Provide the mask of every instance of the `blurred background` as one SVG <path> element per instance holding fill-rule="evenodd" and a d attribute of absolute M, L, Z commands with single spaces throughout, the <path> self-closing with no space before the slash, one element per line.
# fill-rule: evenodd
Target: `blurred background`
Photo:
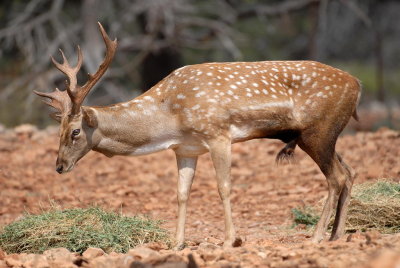
<path fill-rule="evenodd" d="M 116 56 L 108 72 L 86 100 L 86 105 L 105 105 L 131 99 L 150 88 L 173 70 L 184 65 L 207 62 L 230 61 L 293 60 L 316 60 L 346 70 L 361 80 L 364 88 L 360 108 L 361 124 L 354 125 L 356 130 L 373 130 L 381 126 L 400 129 L 400 1 L 396 0 L 199 0 L 67 0 L 39 0 L 23 1 L 0 1 L 0 123 L 9 127 L 29 122 L 42 127 L 55 123 L 48 116 L 47 108 L 31 90 L 52 91 L 56 86 L 63 89 L 65 77 L 51 64 L 50 55 L 60 60 L 58 49 L 62 48 L 72 65 L 76 62 L 76 46 L 80 44 L 84 55 L 84 62 L 79 79 L 81 83 L 85 82 L 87 73 L 94 73 L 102 61 L 105 50 L 96 22 L 101 22 L 112 39 L 117 37 L 119 42 Z"/>

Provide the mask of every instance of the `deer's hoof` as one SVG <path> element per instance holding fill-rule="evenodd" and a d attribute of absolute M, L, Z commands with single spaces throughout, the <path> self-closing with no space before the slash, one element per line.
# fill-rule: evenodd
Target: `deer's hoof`
<path fill-rule="evenodd" d="M 183 250 L 186 246 L 185 243 L 180 243 L 178 244 L 174 247 L 173 248 L 174 251 L 179 251 Z"/>
<path fill-rule="evenodd" d="M 234 247 L 239 247 L 241 246 L 243 241 L 242 240 L 242 239 L 238 237 L 239 238 L 235 238 L 232 242 L 232 240 L 226 240 L 223 245 L 224 250 L 225 249 L 228 249 Z"/>
<path fill-rule="evenodd" d="M 322 236 L 315 236 L 310 240 L 315 244 L 317 244 L 321 242 L 322 240 L 323 242 L 324 237 Z"/>

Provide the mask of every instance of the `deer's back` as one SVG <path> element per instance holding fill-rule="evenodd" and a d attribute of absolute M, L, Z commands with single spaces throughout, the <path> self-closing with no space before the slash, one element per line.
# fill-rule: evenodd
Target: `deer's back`
<path fill-rule="evenodd" d="M 230 130 L 238 140 L 259 137 L 274 136 L 277 132 L 300 130 L 316 124 L 333 124 L 338 121 L 347 123 L 355 108 L 360 88 L 358 81 L 348 73 L 320 63 L 311 61 L 265 61 L 257 62 L 207 63 L 182 67 L 172 73 L 157 85 L 151 89 L 151 94 L 156 96 L 169 106 L 170 112 L 178 116 L 185 129 L 207 134 Z"/>

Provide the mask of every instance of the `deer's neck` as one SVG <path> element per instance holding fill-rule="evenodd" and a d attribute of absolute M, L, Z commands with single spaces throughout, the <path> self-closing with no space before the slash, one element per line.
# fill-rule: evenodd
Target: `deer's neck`
<path fill-rule="evenodd" d="M 167 109 L 163 110 L 162 106 L 136 99 L 129 102 L 105 107 L 90 107 L 96 114 L 98 125 L 93 134 L 94 144 L 93 150 L 100 152 L 108 156 L 119 155 L 140 155 L 147 154 L 171 148 L 179 144 L 179 131 L 177 127 L 176 119 L 168 113 Z"/>

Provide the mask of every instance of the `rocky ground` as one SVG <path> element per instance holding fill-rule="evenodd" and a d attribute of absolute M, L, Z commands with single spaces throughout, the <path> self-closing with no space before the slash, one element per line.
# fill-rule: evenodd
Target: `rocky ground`
<path fill-rule="evenodd" d="M 151 244 L 133 249 L 126 254 L 106 253 L 99 249 L 90 249 L 81 256 L 63 249 L 52 249 L 40 255 L 28 254 L 6 254 L 0 250 L 0 267 L 197 267 L 395 267 L 400 264 L 400 235 L 383 235 L 375 232 L 348 234 L 339 241 L 316 244 L 309 243 L 311 231 L 302 226 L 293 227 L 292 208 L 315 204 L 327 195 L 325 179 L 313 161 L 298 148 L 293 164 L 275 165 L 275 156 L 284 144 L 271 140 L 258 140 L 234 145 L 232 171 L 233 189 L 232 193 L 233 215 L 238 234 L 244 242 L 241 247 L 223 251 L 221 247 L 223 236 L 223 216 L 222 206 L 218 196 L 212 164 L 208 155 L 200 157 L 197 171 L 189 202 L 186 234 L 189 246 L 180 252 L 175 252 L 160 244 Z M 97 205 L 129 215 L 142 214 L 165 221 L 164 226 L 173 233 L 175 225 L 177 205 L 176 196 L 176 166 L 173 153 L 169 151 L 141 157 L 118 157 L 108 158 L 92 151 L 77 164 L 73 172 L 59 176 L 54 170 L 58 144 L 57 128 L 50 128 L 40 131 L 31 126 L 26 125 L 11 129 L 0 129 L 0 226 L 16 220 L 26 211 L 36 213 L 48 207 L 54 202 L 64 208 Z M 385 128 L 373 133 L 368 132 L 342 136 L 338 141 L 337 149 L 343 157 L 358 173 L 356 183 L 379 178 L 390 178 L 400 182 L 400 133 Z"/>

